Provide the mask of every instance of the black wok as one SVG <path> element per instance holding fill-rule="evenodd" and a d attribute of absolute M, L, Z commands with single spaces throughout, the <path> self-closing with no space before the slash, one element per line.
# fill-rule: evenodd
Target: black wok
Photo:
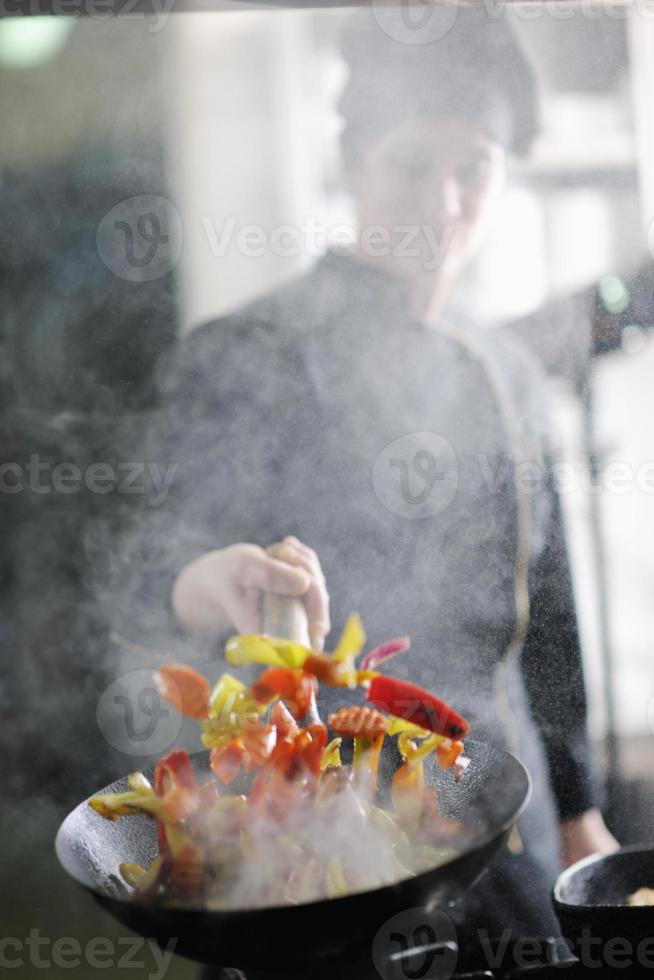
<path fill-rule="evenodd" d="M 613 940 L 623 940 L 633 947 L 634 963 L 638 962 L 638 947 L 644 940 L 652 939 L 647 952 L 649 969 L 654 969 L 654 907 L 631 907 L 627 905 L 628 896 L 641 887 L 654 888 L 654 846 L 628 846 L 611 855 L 594 855 L 579 862 L 564 871 L 557 880 L 553 894 L 554 905 L 564 934 L 581 960 L 591 955 L 594 960 L 606 959 L 607 945 Z"/>
<path fill-rule="evenodd" d="M 344 897 L 293 906 L 222 911 L 172 908 L 130 899 L 119 878 L 118 864 L 129 861 L 148 866 L 158 852 L 153 822 L 145 817 L 124 817 L 111 824 L 83 802 L 63 822 L 56 839 L 56 851 L 63 868 L 109 912 L 135 932 L 154 938 L 164 946 L 175 937 L 175 952 L 200 962 L 253 969 L 266 967 L 273 959 L 283 959 L 290 969 L 324 958 L 351 955 L 368 948 L 379 927 L 394 914 L 413 907 L 432 908 L 456 899 L 474 884 L 508 837 L 530 794 L 530 777 L 520 762 L 507 752 L 483 743 L 465 742 L 471 763 L 461 782 L 456 784 L 451 770 L 443 770 L 429 759 L 425 767 L 425 780 L 438 788 L 442 811 L 465 822 L 467 833 L 459 854 L 445 864 L 393 885 Z M 192 756 L 199 777 L 208 773 L 208 752 Z M 388 760 L 380 768 L 381 790 L 387 789 L 392 769 Z M 124 791 L 127 786 L 123 779 L 98 792 Z"/>

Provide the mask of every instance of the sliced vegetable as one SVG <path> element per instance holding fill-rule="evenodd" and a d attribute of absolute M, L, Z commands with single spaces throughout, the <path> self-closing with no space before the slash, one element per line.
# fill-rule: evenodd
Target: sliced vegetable
<path fill-rule="evenodd" d="M 359 787 L 363 789 L 365 798 L 372 798 L 377 790 L 377 776 L 380 757 L 384 741 L 384 731 L 373 737 L 355 737 L 354 743 L 353 768 Z"/>
<path fill-rule="evenodd" d="M 246 772 L 253 768 L 265 765 L 275 746 L 277 738 L 277 731 L 276 726 L 259 724 L 258 726 L 249 727 L 244 729 L 242 737 L 242 743 L 245 753 L 245 768 Z"/>
<path fill-rule="evenodd" d="M 455 739 L 465 736 L 469 730 L 468 722 L 463 718 L 446 702 L 425 690 L 408 682 L 380 675 L 371 680 L 367 695 L 368 700 L 380 709 L 436 733 Z"/>
<path fill-rule="evenodd" d="M 462 753 L 464 749 L 464 745 L 462 741 L 454 741 L 450 739 L 444 739 L 436 749 L 436 756 L 442 768 L 449 768 L 455 763 L 457 759 Z"/>
<path fill-rule="evenodd" d="M 389 659 L 399 653 L 407 651 L 410 647 L 410 638 L 407 636 L 402 636 L 382 644 L 376 647 L 364 656 L 360 666 L 362 671 L 374 671 L 378 665 Z"/>
<path fill-rule="evenodd" d="M 283 639 L 250 634 L 235 636 L 229 639 L 225 648 L 225 655 L 228 662 L 235 666 L 241 666 L 255 664 L 295 668 L 300 668 L 311 653 L 310 649 Z"/>
<path fill-rule="evenodd" d="M 353 661 L 360 653 L 366 641 L 366 635 L 361 620 L 357 614 L 351 614 L 346 621 L 342 634 L 336 648 L 330 656 L 336 662 L 343 663 L 349 660 Z"/>
<path fill-rule="evenodd" d="M 295 736 L 299 730 L 297 723 L 283 702 L 277 701 L 273 706 L 270 717 L 271 723 L 276 727 L 279 737 Z"/>
<path fill-rule="evenodd" d="M 398 748 L 400 753 L 405 760 L 409 760 L 424 758 L 436 749 L 437 752 L 439 746 L 442 741 L 446 741 L 443 736 L 431 735 L 425 732 L 426 737 L 423 737 L 420 742 L 415 741 L 415 737 L 412 733 L 406 732 L 402 732 L 398 738 Z"/>
<path fill-rule="evenodd" d="M 388 735 L 398 735 L 402 733 L 408 733 L 412 736 L 418 738 L 430 737 L 434 734 L 427 729 L 401 718 L 394 716 L 389 716 Z M 434 736 L 438 738 L 443 738 L 446 736 Z"/>
<path fill-rule="evenodd" d="M 245 685 L 227 672 L 220 677 L 211 694 L 208 718 L 204 720 L 201 735 L 204 746 L 210 749 L 223 747 L 241 734 L 244 728 L 257 725 L 266 709 L 265 704 L 259 703 L 250 696 Z"/>
<path fill-rule="evenodd" d="M 189 666 L 181 664 L 164 665 L 153 672 L 154 682 L 160 696 L 181 713 L 198 720 L 206 718 L 209 712 L 210 687 L 205 677 Z"/>
<path fill-rule="evenodd" d="M 158 762 L 155 768 L 155 777 L 154 786 L 155 792 L 163 804 L 164 812 L 170 822 L 175 822 L 183 819 L 199 807 L 200 799 L 193 793 L 197 786 L 194 770 L 189 754 L 184 750 L 174 750 Z M 165 828 L 158 827 L 160 843 L 165 833 Z"/>
<path fill-rule="evenodd" d="M 223 746 L 213 748 L 210 755 L 210 766 L 212 770 L 226 786 L 233 781 L 238 774 L 244 761 L 245 751 L 240 741 L 234 740 Z"/>
<path fill-rule="evenodd" d="M 415 833 L 420 823 L 425 789 L 423 764 L 422 760 L 406 761 L 394 774 L 391 785 L 391 798 L 403 827 L 410 835 Z"/>
<path fill-rule="evenodd" d="M 340 858 L 336 854 L 330 861 L 327 869 L 326 878 L 326 886 L 327 896 L 331 898 L 341 897 L 347 894 L 349 890 L 347 881 Z"/>
<path fill-rule="evenodd" d="M 167 818 L 161 801 L 155 796 L 154 792 L 146 793 L 139 791 L 128 791 L 120 793 L 99 794 L 89 800 L 89 805 L 104 818 L 112 821 L 123 815 L 143 814 L 162 819 Z"/>
<path fill-rule="evenodd" d="M 308 656 L 312 653 L 311 649 L 302 645 L 285 639 L 274 637 L 268 637 L 268 641 L 273 647 L 282 661 L 284 665 L 297 669 L 301 668 L 304 664 Z"/>
<path fill-rule="evenodd" d="M 126 883 L 131 887 L 136 887 L 138 883 L 147 873 L 146 869 L 135 863 L 121 863 L 119 866 L 119 872 Z"/>
<path fill-rule="evenodd" d="M 189 834 L 184 828 L 183 824 L 166 824 L 165 829 L 166 839 L 170 856 L 174 859 L 187 845 L 191 839 Z"/>
<path fill-rule="evenodd" d="M 170 874 L 172 863 L 170 857 L 161 853 L 153 862 L 143 875 L 139 876 L 135 886 L 139 895 L 143 896 L 156 894 L 160 887 L 167 879 Z"/>
<path fill-rule="evenodd" d="M 328 715 L 328 723 L 336 734 L 347 737 L 366 737 L 370 739 L 386 732 L 388 728 L 388 719 L 378 711 L 369 707 L 353 706 L 341 708 L 338 712 Z"/>
<path fill-rule="evenodd" d="M 304 662 L 303 669 L 314 675 L 318 680 L 331 686 L 350 686 L 352 678 L 351 673 L 344 664 L 338 662 L 326 655 L 311 653 Z"/>
<path fill-rule="evenodd" d="M 313 675 L 304 671 L 296 671 L 283 667 L 275 667 L 267 669 L 250 689 L 253 699 L 263 705 L 280 696 L 285 702 L 290 712 L 297 721 L 302 720 L 308 712 L 317 689 L 317 681 Z"/>
<path fill-rule="evenodd" d="M 186 750 L 180 749 L 171 752 L 157 763 L 155 769 L 155 779 L 154 790 L 159 795 L 163 795 L 171 789 L 177 787 L 191 790 L 195 788 L 197 784 L 191 758 Z"/>
<path fill-rule="evenodd" d="M 310 742 L 304 744 L 302 751 L 302 762 L 312 774 L 316 775 L 320 772 L 323 755 L 327 740 L 327 728 L 322 724 L 316 723 L 308 726 L 305 731 L 310 737 Z"/>
<path fill-rule="evenodd" d="M 246 685 L 228 673 L 224 673 L 215 684 L 210 696 L 209 709 L 210 718 L 218 720 L 228 718 L 240 709 L 245 696 Z"/>
<path fill-rule="evenodd" d="M 324 770 L 331 767 L 341 767 L 340 747 L 343 740 L 339 737 L 331 740 L 323 751 L 320 769 Z"/>

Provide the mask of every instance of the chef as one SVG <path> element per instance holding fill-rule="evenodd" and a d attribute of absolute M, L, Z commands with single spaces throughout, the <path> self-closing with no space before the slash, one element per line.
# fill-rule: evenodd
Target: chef
<path fill-rule="evenodd" d="M 302 278 L 224 319 L 197 328 L 182 344 L 167 389 L 167 415 L 160 455 L 178 461 L 178 472 L 166 507 L 167 545 L 149 559 L 158 572 L 152 595 L 164 597 L 187 644 L 213 651 L 231 631 L 258 631 L 262 590 L 304 597 L 315 648 L 337 635 L 350 611 L 359 612 L 372 645 L 398 634 L 411 634 L 412 650 L 394 661 L 393 671 L 447 698 L 470 720 L 474 737 L 514 750 L 531 772 L 535 789 L 515 840 L 453 914 L 462 947 L 479 948 L 479 934 L 546 937 L 558 934 L 548 895 L 561 864 L 617 845 L 602 821 L 586 731 L 586 700 L 574 602 L 560 506 L 553 484 L 539 376 L 525 351 L 447 316 L 447 301 L 501 204 L 510 157 L 526 154 L 538 126 L 534 78 L 504 14 L 494 18 L 481 8 L 436 9 L 420 45 L 395 40 L 369 15 L 357 14 L 344 33 L 343 52 L 351 73 L 340 106 L 344 121 L 343 154 L 360 230 L 355 249 L 327 254 Z M 284 541 L 276 559 L 265 553 L 264 545 Z"/>

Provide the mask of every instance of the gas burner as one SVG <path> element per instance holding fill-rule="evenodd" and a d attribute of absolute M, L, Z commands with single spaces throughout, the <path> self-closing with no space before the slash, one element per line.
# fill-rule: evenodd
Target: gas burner
<path fill-rule="evenodd" d="M 595 971 L 591 974 L 574 959 L 555 962 L 556 943 L 553 939 L 549 961 L 532 966 L 497 970 L 486 969 L 482 966 L 474 967 L 470 959 L 460 961 L 460 971 L 453 972 L 452 967 L 458 960 L 459 950 L 454 941 L 428 944 L 395 953 L 383 964 L 373 964 L 369 958 L 345 961 L 338 960 L 317 962 L 304 970 L 275 968 L 269 971 L 242 971 L 233 969 L 213 970 L 207 967 L 202 980 L 518 980 L 523 977 L 529 980 L 584 980 L 591 977 L 595 980 L 607 980 Z"/>
<path fill-rule="evenodd" d="M 544 961 L 531 965 L 515 966 L 521 959 L 511 954 L 519 950 L 510 948 L 501 968 L 486 968 L 477 961 L 473 961 L 473 950 L 465 957 L 460 957 L 458 947 L 452 942 L 426 944 L 393 954 L 385 963 L 373 964 L 370 958 L 343 960 L 322 960 L 303 968 L 288 969 L 277 967 L 269 971 L 243 971 L 231 969 L 206 968 L 201 980 L 616 980 L 616 970 L 596 963 L 586 965 L 575 958 L 560 959 L 560 941 L 552 940 L 545 944 Z M 654 969 L 648 970 L 642 967 L 629 967 L 628 980 L 654 980 Z M 459 965 L 459 970 L 453 972 L 452 965 Z"/>

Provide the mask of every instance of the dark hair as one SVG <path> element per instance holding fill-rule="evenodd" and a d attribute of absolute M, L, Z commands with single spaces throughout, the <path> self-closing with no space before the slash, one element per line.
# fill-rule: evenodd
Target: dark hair
<path fill-rule="evenodd" d="M 366 147 L 389 129 L 411 116 L 452 117 L 475 123 L 509 151 L 521 156 L 526 154 L 538 129 L 539 117 L 536 83 L 529 63 L 504 11 L 494 19 L 484 8 L 446 7 L 430 8 L 425 24 L 411 33 L 399 19 L 386 20 L 381 12 L 359 12 L 348 21 L 342 35 L 341 50 L 351 73 L 339 106 L 345 125 L 342 136 L 343 153 L 347 167 L 355 166 Z"/>

